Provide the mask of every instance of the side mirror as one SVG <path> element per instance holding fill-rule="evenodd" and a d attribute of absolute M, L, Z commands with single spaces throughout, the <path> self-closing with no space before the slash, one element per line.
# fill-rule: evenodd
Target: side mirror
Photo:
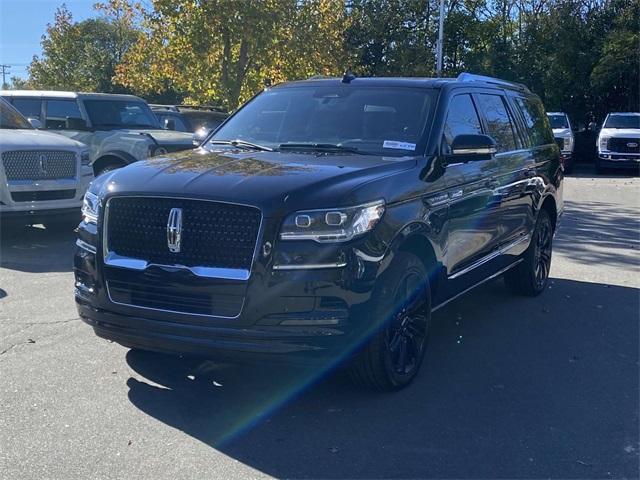
<path fill-rule="evenodd" d="M 43 124 L 42 123 L 39 119 L 31 117 L 27 118 L 27 119 L 29 123 L 30 123 L 33 128 L 37 129 L 41 129 L 43 128 Z"/>
<path fill-rule="evenodd" d="M 86 121 L 84 119 L 71 117 L 67 117 L 65 120 L 65 128 L 69 130 L 87 130 L 88 128 Z"/>
<path fill-rule="evenodd" d="M 176 124 L 174 119 L 170 118 L 165 118 L 163 128 L 169 130 L 175 130 L 176 128 Z"/>
<path fill-rule="evenodd" d="M 497 145 L 495 141 L 491 136 L 479 134 L 463 134 L 455 137 L 451 146 L 451 159 L 456 162 L 465 162 L 487 160 L 491 158 L 497 151 Z"/>

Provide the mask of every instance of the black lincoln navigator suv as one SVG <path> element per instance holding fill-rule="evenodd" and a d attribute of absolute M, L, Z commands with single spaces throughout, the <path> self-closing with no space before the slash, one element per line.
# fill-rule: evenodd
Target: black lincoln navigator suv
<path fill-rule="evenodd" d="M 86 195 L 75 257 L 75 296 L 80 316 L 101 336 L 132 348 L 252 361 L 311 363 L 325 368 L 347 364 L 355 381 L 386 391 L 404 387 L 415 377 L 425 353 L 431 313 L 476 286 L 502 275 L 510 289 L 529 296 L 541 293 L 547 286 L 555 227 L 563 207 L 561 158 L 541 101 L 524 86 L 464 73 L 456 79 L 389 78 L 357 78 L 347 73 L 343 78 L 306 80 L 267 88 L 239 109 L 197 149 L 138 162 L 95 179 Z"/>

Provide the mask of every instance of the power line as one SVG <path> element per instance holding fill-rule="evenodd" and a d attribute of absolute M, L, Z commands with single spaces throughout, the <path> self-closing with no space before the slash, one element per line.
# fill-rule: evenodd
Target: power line
<path fill-rule="evenodd" d="M 2 70 L 2 89 L 7 88 L 6 77 L 10 72 L 11 65 L 1 64 L 0 67 Z"/>

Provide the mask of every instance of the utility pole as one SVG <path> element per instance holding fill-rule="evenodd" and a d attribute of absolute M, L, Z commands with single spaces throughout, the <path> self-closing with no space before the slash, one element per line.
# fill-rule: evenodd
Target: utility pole
<path fill-rule="evenodd" d="M 442 77 L 443 55 L 443 44 L 444 14 L 445 10 L 444 8 L 445 0 L 440 0 L 439 19 L 438 38 L 436 48 L 436 77 Z"/>
<path fill-rule="evenodd" d="M 7 89 L 8 87 L 7 83 L 6 82 L 6 77 L 10 72 L 10 65 L 2 64 L 1 63 L 0 67 L 2 71 L 2 89 Z"/>

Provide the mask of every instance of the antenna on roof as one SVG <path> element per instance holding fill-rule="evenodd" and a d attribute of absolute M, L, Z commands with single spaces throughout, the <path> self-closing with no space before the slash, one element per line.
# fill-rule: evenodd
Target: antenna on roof
<path fill-rule="evenodd" d="M 348 84 L 357 77 L 356 76 L 353 72 L 352 72 L 350 68 L 347 68 L 344 73 L 341 81 Z"/>

